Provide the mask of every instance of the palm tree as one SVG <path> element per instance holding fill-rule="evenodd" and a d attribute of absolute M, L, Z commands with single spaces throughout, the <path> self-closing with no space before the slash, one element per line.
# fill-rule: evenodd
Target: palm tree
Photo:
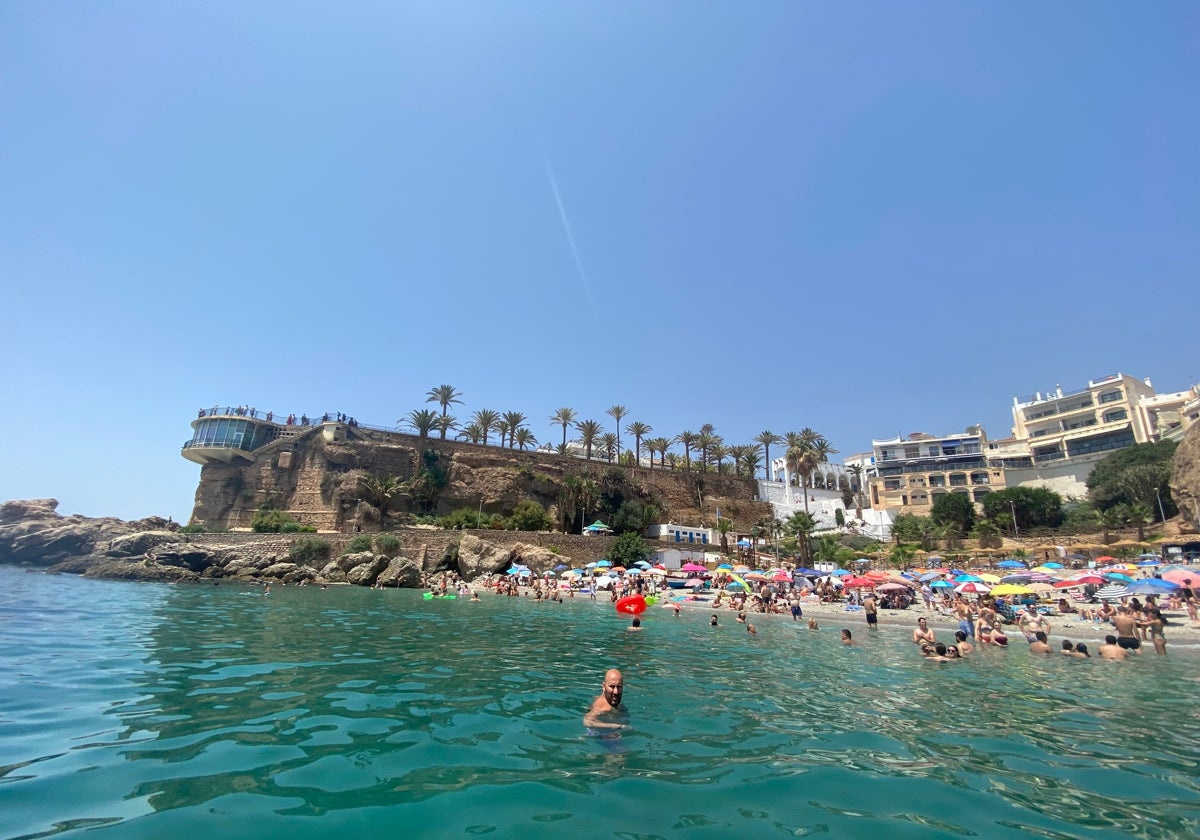
<path fill-rule="evenodd" d="M 580 435 L 580 440 L 585 449 L 586 457 L 589 461 L 591 458 L 592 449 L 603 430 L 602 426 L 598 421 L 590 420 L 576 422 L 575 426 Z"/>
<path fill-rule="evenodd" d="M 510 437 L 522 451 L 528 446 L 537 446 L 537 439 L 528 428 L 522 427 L 516 430 Z"/>
<path fill-rule="evenodd" d="M 677 453 L 673 452 L 670 452 L 665 454 L 667 464 L 673 471 L 679 468 L 679 459 Z"/>
<path fill-rule="evenodd" d="M 474 444 L 478 444 L 486 437 L 486 430 L 478 422 L 472 422 L 461 429 L 457 437 L 460 439 L 464 439 Z"/>
<path fill-rule="evenodd" d="M 359 488 L 365 500 L 374 505 L 379 514 L 381 528 L 385 522 L 389 507 L 394 499 L 404 493 L 406 488 L 399 478 L 392 476 L 377 476 L 368 474 L 360 477 L 359 482 Z"/>
<path fill-rule="evenodd" d="M 810 538 L 817 526 L 816 520 L 806 511 L 794 513 L 784 524 L 784 531 L 790 536 L 795 537 L 798 543 L 802 558 L 806 566 L 811 563 L 811 553 Z"/>
<path fill-rule="evenodd" d="M 439 430 L 441 439 L 445 441 L 448 431 L 457 427 L 457 419 L 449 415 L 440 415 L 433 426 Z"/>
<path fill-rule="evenodd" d="M 492 428 L 500 437 L 500 447 L 504 447 L 511 429 L 507 421 L 502 416 L 494 423 Z"/>
<path fill-rule="evenodd" d="M 743 465 L 743 460 L 747 447 L 742 445 L 733 445 L 728 448 L 728 454 L 734 466 L 735 476 L 740 477 Z"/>
<path fill-rule="evenodd" d="M 430 390 L 427 394 L 427 398 L 426 402 L 436 402 L 440 404 L 442 409 L 442 415 L 445 416 L 448 412 L 448 406 L 451 404 L 463 404 L 459 398 L 463 395 L 455 389 L 452 385 L 444 384 Z"/>
<path fill-rule="evenodd" d="M 573 408 L 565 407 L 559 409 L 549 418 L 552 425 L 562 425 L 562 446 L 565 450 L 566 444 L 567 427 L 574 423 L 577 415 Z"/>
<path fill-rule="evenodd" d="M 784 442 L 784 438 L 768 430 L 762 432 L 754 438 L 754 441 L 762 445 L 764 452 L 764 462 L 766 469 L 766 476 L 768 480 L 772 480 L 770 453 L 769 449 L 771 445 L 776 445 Z"/>
<path fill-rule="evenodd" d="M 728 535 L 733 527 L 733 520 L 723 517 L 718 517 L 716 523 L 716 527 L 720 535 L 720 539 L 721 551 L 727 555 L 729 551 L 728 540 Z"/>
<path fill-rule="evenodd" d="M 862 490 L 862 480 L 864 472 L 863 464 L 857 463 L 851 465 L 848 469 L 854 478 L 854 485 L 856 509 L 856 518 L 862 520 L 863 495 Z"/>
<path fill-rule="evenodd" d="M 503 419 L 508 424 L 509 430 L 509 447 L 512 448 L 515 442 L 513 438 L 515 432 L 523 427 L 527 419 L 526 415 L 520 412 L 514 411 L 505 412 Z"/>
<path fill-rule="evenodd" d="M 804 509 L 804 513 L 808 514 L 808 477 L 815 468 L 817 463 L 817 456 L 813 450 L 800 444 L 792 447 L 787 450 L 785 457 L 787 468 L 792 475 L 796 475 L 800 480 Z"/>
<path fill-rule="evenodd" d="M 642 439 L 652 431 L 652 427 L 639 421 L 634 421 L 626 427 L 626 432 L 635 437 L 635 462 L 640 467 L 640 452 L 642 445 Z M 651 462 L 653 461 L 653 457 L 651 457 Z"/>
<path fill-rule="evenodd" d="M 750 477 L 753 478 L 762 461 L 762 454 L 758 443 L 753 443 L 743 447 L 744 451 L 741 457 L 741 462 Z"/>
<path fill-rule="evenodd" d="M 420 437 L 428 437 L 430 430 L 436 426 L 440 415 L 435 411 L 430 409 L 412 410 L 406 417 L 399 420 L 398 424 L 408 425 L 416 431 Z"/>
<path fill-rule="evenodd" d="M 620 424 L 624 417 L 628 415 L 628 409 L 622 405 L 612 405 L 606 412 L 614 419 L 616 428 L 616 434 L 617 450 L 620 451 Z"/>
<path fill-rule="evenodd" d="M 1138 532 L 1137 541 L 1142 542 L 1145 537 L 1145 531 L 1146 525 L 1153 521 L 1154 513 L 1151 507 L 1141 501 L 1127 504 L 1126 513 L 1129 523 L 1135 526 Z"/>
<path fill-rule="evenodd" d="M 722 443 L 717 443 L 712 446 L 711 453 L 712 457 L 716 464 L 718 474 L 723 474 L 723 463 L 724 459 L 731 457 L 731 447 L 726 446 Z"/>
<path fill-rule="evenodd" d="M 483 409 L 475 412 L 472 419 L 483 431 L 483 444 L 487 446 L 489 432 L 495 430 L 497 424 L 500 419 L 498 412 L 488 409 Z"/>
<path fill-rule="evenodd" d="M 601 435 L 599 439 L 599 445 L 608 462 L 612 462 L 619 449 L 618 437 L 614 433 L 608 432 Z"/>
<path fill-rule="evenodd" d="M 698 436 L 695 432 L 689 431 L 685 431 L 678 434 L 675 440 L 685 447 L 685 468 L 690 470 L 691 466 L 690 453 L 692 448 L 697 445 Z"/>

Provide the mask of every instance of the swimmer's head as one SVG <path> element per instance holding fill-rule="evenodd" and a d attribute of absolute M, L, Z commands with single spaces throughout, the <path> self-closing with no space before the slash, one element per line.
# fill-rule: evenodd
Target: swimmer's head
<path fill-rule="evenodd" d="M 614 708 L 620 705 L 623 692 L 623 674 L 617 669 L 611 669 L 605 673 L 603 688 L 603 695 L 606 701 Z"/>

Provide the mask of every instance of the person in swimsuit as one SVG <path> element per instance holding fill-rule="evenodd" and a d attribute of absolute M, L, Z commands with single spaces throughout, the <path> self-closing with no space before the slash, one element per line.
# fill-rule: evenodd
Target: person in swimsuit
<path fill-rule="evenodd" d="M 1115 615 L 1112 620 L 1117 633 L 1117 644 L 1125 650 L 1139 652 L 1142 644 L 1138 636 L 1137 620 L 1128 607 L 1122 605 L 1117 607 Z"/>
<path fill-rule="evenodd" d="M 1166 645 L 1163 631 L 1165 620 L 1160 609 L 1156 607 L 1146 611 L 1147 619 L 1138 623 L 1149 632 L 1149 638 L 1157 654 L 1166 655 Z"/>
<path fill-rule="evenodd" d="M 917 628 L 913 630 L 912 639 L 913 643 L 919 645 L 923 643 L 936 643 L 936 638 L 934 632 L 928 627 L 926 618 L 920 616 Z"/>
<path fill-rule="evenodd" d="M 604 676 L 601 694 L 594 699 L 588 711 L 584 716 L 583 722 L 590 734 L 609 737 L 619 734 L 620 730 L 628 728 L 627 715 L 621 705 L 623 694 L 623 674 L 616 668 L 607 670 Z"/>
<path fill-rule="evenodd" d="M 878 628 L 877 602 L 873 594 L 869 594 L 864 600 L 863 605 L 865 612 L 868 629 L 877 630 Z"/>

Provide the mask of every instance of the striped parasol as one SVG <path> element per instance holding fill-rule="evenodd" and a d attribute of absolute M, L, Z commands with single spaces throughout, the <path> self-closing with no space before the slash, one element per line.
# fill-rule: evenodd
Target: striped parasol
<path fill-rule="evenodd" d="M 1098 599 L 1107 601 L 1112 600 L 1118 600 L 1131 594 L 1128 589 L 1124 584 L 1110 584 L 1099 589 L 1095 595 Z"/>

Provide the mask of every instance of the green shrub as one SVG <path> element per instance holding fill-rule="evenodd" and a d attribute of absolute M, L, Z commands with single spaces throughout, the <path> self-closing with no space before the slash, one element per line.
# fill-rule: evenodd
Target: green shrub
<path fill-rule="evenodd" d="M 376 548 L 380 553 L 391 556 L 395 554 L 399 549 L 400 543 L 396 536 L 386 535 L 380 535 L 375 538 L 375 544 Z"/>
<path fill-rule="evenodd" d="M 372 551 L 372 541 L 370 536 L 360 534 L 352 538 L 349 542 L 344 553 L 358 553 Z"/>
<path fill-rule="evenodd" d="M 330 550 L 330 545 L 328 541 L 321 539 L 305 539 L 294 544 L 289 552 L 289 560 L 300 565 L 319 566 L 328 561 Z"/>
<path fill-rule="evenodd" d="M 517 531 L 548 531 L 552 529 L 553 523 L 546 511 L 538 502 L 529 499 L 519 501 L 508 521 L 508 525 Z"/>
<path fill-rule="evenodd" d="M 179 527 L 179 532 L 185 534 L 190 534 L 207 533 L 207 529 L 205 525 L 201 524 L 191 524 Z"/>
<path fill-rule="evenodd" d="M 279 533 L 283 532 L 284 527 L 290 524 L 298 524 L 292 517 L 283 511 L 264 508 L 257 511 L 251 523 L 251 529 L 257 533 Z"/>
<path fill-rule="evenodd" d="M 284 523 L 280 529 L 280 533 L 313 533 L 316 529 L 311 526 L 305 526 L 298 522 L 293 521 Z"/>

